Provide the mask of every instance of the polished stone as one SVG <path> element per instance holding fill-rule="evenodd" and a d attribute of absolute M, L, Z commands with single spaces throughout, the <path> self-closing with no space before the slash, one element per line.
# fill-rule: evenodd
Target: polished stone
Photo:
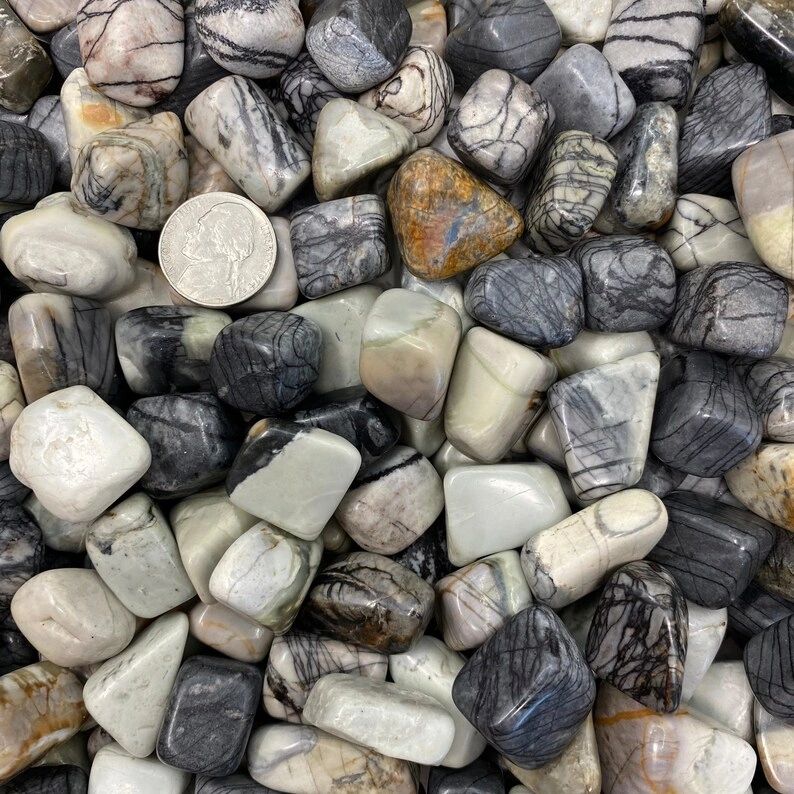
<path fill-rule="evenodd" d="M 267 655 L 274 637 L 273 632 L 257 622 L 219 603 L 208 604 L 198 603 L 189 612 L 190 630 L 191 635 L 200 642 L 224 655 L 242 662 L 255 663 L 262 662 Z"/>
<path fill-rule="evenodd" d="M 468 794 L 505 794 L 505 790 L 502 771 L 491 761 L 484 759 L 477 759 L 470 764 L 460 769 L 448 769 L 443 766 L 434 767 L 430 771 L 427 790 L 428 794 L 456 794 L 464 790 Z"/>
<path fill-rule="evenodd" d="M 38 99 L 29 113 L 27 122 L 28 126 L 41 132 L 47 140 L 50 146 L 54 160 L 55 176 L 55 184 L 68 189 L 71 183 L 72 169 L 66 132 L 60 97 L 56 95 L 47 95 Z"/>
<path fill-rule="evenodd" d="M 794 724 L 794 615 L 790 615 L 764 629 L 750 640 L 744 650 L 744 664 L 753 693 L 761 705 L 771 714 L 789 724 Z"/>
<path fill-rule="evenodd" d="M 771 593 L 786 599 L 794 601 L 794 534 L 779 527 L 776 530 L 776 540 L 769 555 L 758 571 L 756 579 L 758 584 Z"/>
<path fill-rule="evenodd" d="M 4 675 L 36 662 L 39 658 L 38 652 L 24 637 L 21 632 L 14 629 L 0 629 L 0 676 Z"/>
<path fill-rule="evenodd" d="M 0 506 L 0 621 L 5 622 L 14 596 L 24 583 L 36 576 L 44 566 L 44 540 L 42 532 L 33 518 L 17 505 L 3 502 Z"/>
<path fill-rule="evenodd" d="M 76 69 L 82 69 L 82 56 L 80 52 L 79 40 L 76 21 L 73 21 L 56 31 L 50 40 L 50 55 L 59 74 L 65 79 Z"/>
<path fill-rule="evenodd" d="M 46 765 L 33 767 L 18 775 L 9 783 L 3 786 L 0 790 L 5 794 L 86 794 L 88 782 L 87 772 L 75 765 L 69 764 L 62 765 Z"/>
<path fill-rule="evenodd" d="M 400 441 L 426 457 L 432 456 L 446 440 L 443 417 L 438 417 L 434 420 L 426 421 L 416 419 L 403 414 L 400 418 L 401 429 L 400 434 Z"/>
<path fill-rule="evenodd" d="M 89 783 L 89 794 L 150 794 L 153 790 L 161 794 L 182 794 L 190 781 L 190 776 L 186 773 L 158 761 L 156 757 L 136 758 L 125 751 L 115 742 L 103 747 L 97 752 L 92 765 Z"/>
<path fill-rule="evenodd" d="M 2 172 L 0 179 L 0 201 L 21 204 L 31 204 L 37 202 L 51 192 L 55 174 L 55 161 L 48 141 L 42 133 L 30 127 L 0 119 L 0 165 Z"/>
<path fill-rule="evenodd" d="M 433 526 L 403 551 L 391 556 L 391 559 L 416 574 L 432 586 L 442 577 L 453 569 L 448 557 L 446 539 L 443 525 L 444 521 L 440 519 Z"/>
<path fill-rule="evenodd" d="M 779 595 L 768 592 L 761 587 L 757 582 L 752 582 L 748 587 L 734 602 L 728 609 L 729 622 L 732 632 L 740 638 L 749 639 L 755 636 L 773 624 L 794 614 L 794 601 L 790 601 Z"/>
<path fill-rule="evenodd" d="M 681 703 L 687 703 L 694 693 L 716 657 L 725 636 L 728 623 L 728 611 L 724 608 L 716 610 L 706 609 L 691 601 L 687 601 L 688 624 L 687 631 L 687 650 L 681 694 Z"/>
<path fill-rule="evenodd" d="M 467 311 L 464 304 L 464 285 L 462 276 L 456 276 L 446 279 L 431 280 L 416 276 L 406 268 L 402 268 L 399 285 L 404 289 L 425 294 L 438 300 L 454 308 L 461 318 L 462 329 L 463 335 L 476 323 Z"/>
<path fill-rule="evenodd" d="M 546 4 L 550 9 L 560 26 L 563 46 L 570 47 L 578 43 L 586 43 L 595 44 L 603 41 L 609 24 L 612 7 L 612 0 L 546 0 Z"/>
<path fill-rule="evenodd" d="M 597 367 L 604 364 L 616 362 L 628 357 L 656 350 L 653 340 L 647 332 L 613 333 L 596 333 L 585 329 L 569 344 L 561 348 L 549 350 L 549 356 L 557 368 L 560 377 L 566 377 L 581 371 Z"/>
<path fill-rule="evenodd" d="M 255 782 L 247 775 L 241 773 L 219 778 L 213 778 L 202 776 L 197 776 L 195 782 L 195 794 L 269 794 L 269 790 Z"/>
<path fill-rule="evenodd" d="M 688 710 L 695 716 L 712 720 L 720 727 L 727 730 L 751 744 L 755 743 L 753 727 L 753 713 L 754 697 L 741 659 L 713 662 L 687 705 Z"/>
<path fill-rule="evenodd" d="M 187 198 L 192 198 L 198 195 L 214 192 L 224 192 L 238 194 L 243 193 L 218 162 L 191 134 L 184 138 L 188 156 L 189 168 L 189 180 Z"/>
<path fill-rule="evenodd" d="M 14 423 L 24 408 L 26 403 L 17 369 L 11 364 L 5 361 L 0 361 L 0 460 L 7 460 L 10 452 L 10 434 Z"/>
<path fill-rule="evenodd" d="M 788 442 L 794 441 L 794 363 L 783 359 L 774 358 L 758 361 L 743 359 L 737 359 L 732 362 L 738 369 L 744 380 L 746 386 L 761 415 L 764 438 L 775 441 Z"/>
<path fill-rule="evenodd" d="M 786 794 L 794 793 L 794 759 L 792 752 L 794 737 L 794 727 L 769 713 L 760 703 L 756 702 L 753 711 L 753 726 L 758 755 L 766 779 L 774 791 Z"/>
<path fill-rule="evenodd" d="M 410 46 L 420 46 L 430 48 L 443 58 L 448 29 L 446 9 L 439 0 L 420 0 L 407 8 L 412 21 L 412 30 Z"/>

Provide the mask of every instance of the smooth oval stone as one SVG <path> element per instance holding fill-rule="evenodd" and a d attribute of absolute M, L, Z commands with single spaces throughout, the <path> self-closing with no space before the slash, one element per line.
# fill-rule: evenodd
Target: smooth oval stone
<path fill-rule="evenodd" d="M 466 271 L 504 251 L 522 234 L 523 226 L 520 215 L 509 203 L 479 179 L 473 176 L 461 165 L 432 149 L 423 149 L 410 157 L 402 164 L 390 182 L 387 201 L 397 242 L 405 265 L 415 276 L 431 279 L 446 278 Z"/>
<path fill-rule="evenodd" d="M 733 363 L 738 367 L 747 388 L 761 415 L 764 438 L 776 441 L 789 442 L 794 441 L 794 362 L 774 358 L 757 361 L 739 359 Z"/>
<path fill-rule="evenodd" d="M 732 168 L 733 185 L 740 214 L 751 242 L 766 266 L 787 279 L 794 277 L 794 188 L 787 179 L 770 179 L 769 174 L 784 174 L 794 169 L 794 129 L 773 136 L 755 145 L 737 157 Z"/>
<path fill-rule="evenodd" d="M 761 705 L 771 714 L 789 724 L 794 724 L 794 615 L 790 615 L 767 627 L 751 639 L 744 648 L 744 663 L 750 685 L 755 696 Z"/>
<path fill-rule="evenodd" d="M 88 78 L 98 89 L 111 98 L 135 107 L 148 107 L 155 104 L 177 88 L 184 64 L 184 9 L 181 0 L 141 0 L 135 3 L 119 3 L 114 0 L 85 0 L 80 5 L 76 18 L 81 53 Z"/>
<path fill-rule="evenodd" d="M 299 403 L 307 396 L 317 378 L 321 356 L 321 330 L 314 321 L 283 312 L 272 311 L 259 313 L 238 320 L 225 327 L 217 336 L 210 360 L 210 377 L 213 389 L 221 399 L 238 409 L 261 415 L 285 412 Z"/>
<path fill-rule="evenodd" d="M 739 55 L 764 68 L 772 87 L 787 102 L 794 102 L 794 68 L 791 63 L 794 52 L 794 15 L 789 4 L 780 0 L 727 0 L 719 10 L 719 25 L 727 43 L 736 49 Z"/>
<path fill-rule="evenodd" d="M 300 145 L 291 129 L 282 121 L 275 107 L 262 90 L 253 81 L 234 74 L 217 81 L 200 93 L 185 110 L 185 125 L 198 141 L 217 161 L 247 196 L 268 213 L 277 211 L 289 200 L 307 178 L 311 169 L 309 156 Z"/>
<path fill-rule="evenodd" d="M 561 40 L 560 28 L 548 6 L 541 0 L 490 0 L 481 4 L 473 4 L 470 12 L 451 28 L 446 42 L 445 57 L 454 74 L 456 86 L 465 90 L 481 75 L 489 69 L 496 68 L 509 72 L 525 82 L 530 82 L 541 73 L 551 61 L 559 48 Z"/>
<path fill-rule="evenodd" d="M 256 667 L 232 660 L 203 656 L 193 656 L 186 660 L 179 669 L 166 707 L 164 720 L 159 732 L 156 748 L 158 758 L 167 765 L 187 772 L 200 773 L 213 777 L 228 775 L 236 771 L 242 759 L 252 727 L 261 686 L 262 676 Z"/>
<path fill-rule="evenodd" d="M 756 701 L 753 710 L 753 719 L 754 735 L 757 747 L 758 757 L 763 769 L 764 776 L 774 791 L 789 793 L 791 789 L 791 782 L 794 777 L 794 758 L 792 752 L 794 737 L 794 727 L 771 714 Z"/>
<path fill-rule="evenodd" d="M 7 2 L 3 1 L 0 5 L 0 61 L 3 67 L 3 78 L 0 84 L 0 106 L 14 113 L 26 113 L 43 91 L 52 76 L 53 69 L 52 64 L 43 47 L 19 19 Z"/>
<path fill-rule="evenodd" d="M 610 495 L 552 526 L 535 534 L 526 541 L 521 553 L 522 567 L 534 598 L 556 609 L 567 605 L 598 588 L 609 573 L 622 565 L 642 558 L 655 546 L 666 530 L 667 516 L 663 503 L 653 494 L 636 488 Z"/>
<path fill-rule="evenodd" d="M 12 429 L 10 463 L 12 471 L 19 481 L 33 489 L 44 507 L 59 518 L 73 522 L 93 520 L 131 487 L 149 468 L 152 457 L 147 441 L 105 402 L 86 386 L 72 386 L 41 398 L 23 410 Z"/>
<path fill-rule="evenodd" d="M 369 650 L 390 653 L 400 653 L 408 650 L 423 633 L 432 616 L 434 595 L 432 587 L 407 568 L 383 556 L 367 552 L 354 552 L 337 559 L 319 572 L 306 598 L 302 616 L 302 625 L 308 629 L 332 638 L 353 643 Z M 378 605 L 377 611 L 372 607 Z"/>
<path fill-rule="evenodd" d="M 87 794 L 88 777 L 86 771 L 73 764 L 66 764 L 61 766 L 51 765 L 38 766 L 29 769 L 15 777 L 12 782 L 3 787 L 4 794 Z"/>
<path fill-rule="evenodd" d="M 681 691 L 681 703 L 687 703 L 694 693 L 713 662 L 723 641 L 728 623 L 728 612 L 725 608 L 714 610 L 704 608 L 692 601 L 687 601 L 688 622 L 687 620 L 687 652 L 684 664 L 684 673 Z"/>
<path fill-rule="evenodd" d="M 37 525 L 21 507 L 15 504 L 5 502 L 0 504 L 0 619 L 5 623 L 13 597 L 23 584 L 39 573 L 44 566 L 44 549 L 42 533 Z"/>
<path fill-rule="evenodd" d="M 794 600 L 794 534 L 778 527 L 776 531 L 776 540 L 769 555 L 758 571 L 756 579 L 758 584 L 771 593 L 789 600 Z"/>
<path fill-rule="evenodd" d="M 661 369 L 651 441 L 652 452 L 663 462 L 675 469 L 702 477 L 716 477 L 722 475 L 753 452 L 761 441 L 761 421 L 757 410 L 736 371 L 728 366 L 725 359 L 705 352 L 693 351 L 677 356 Z"/>
<path fill-rule="evenodd" d="M 751 744 L 755 742 L 753 730 L 753 706 L 755 699 L 751 689 L 741 660 L 718 661 L 710 666 L 697 689 L 687 705 L 694 715 L 712 720 L 718 725 Z"/>
<path fill-rule="evenodd" d="M 174 537 L 162 512 L 147 494 L 138 493 L 120 502 L 92 523 L 85 539 L 86 550 L 96 571 L 119 599 L 133 614 L 145 618 L 154 618 L 195 597 L 195 592 L 182 564 Z"/>
<path fill-rule="evenodd" d="M 323 548 L 321 539 L 303 540 L 266 523 L 262 522 L 248 530 L 230 545 L 219 561 L 210 578 L 210 593 L 221 603 L 257 621 L 277 634 L 282 634 L 290 628 L 310 587 L 321 560 Z M 252 567 L 251 560 L 256 560 L 257 564 Z"/>
<path fill-rule="evenodd" d="M 68 188 L 71 182 L 72 170 L 60 97 L 54 95 L 50 95 L 39 98 L 31 109 L 27 122 L 28 126 L 41 132 L 49 143 L 53 157 L 55 172 L 55 184 Z"/>
<path fill-rule="evenodd" d="M 92 764 L 89 785 L 89 792 L 103 792 L 103 794 L 146 794 L 154 789 L 160 794 L 182 794 L 189 782 L 190 776 L 186 773 L 158 761 L 156 757 L 136 758 L 122 749 L 118 744 L 114 742 L 101 748 L 97 753 Z"/>
<path fill-rule="evenodd" d="M 273 632 L 257 622 L 221 604 L 216 603 L 210 604 L 197 603 L 189 612 L 190 630 L 191 635 L 200 642 L 224 655 L 242 662 L 255 663 L 262 662 L 267 655 L 274 637 Z"/>
<path fill-rule="evenodd" d="M 140 398 L 132 404 L 127 413 L 127 421 L 147 442 L 152 452 L 152 464 L 141 480 L 141 487 L 156 498 L 179 498 L 221 482 L 229 470 L 240 447 L 242 436 L 242 424 L 238 415 L 221 402 L 214 394 L 190 393 Z"/>
<path fill-rule="evenodd" d="M 559 756 L 571 741 L 590 710 L 595 698 L 595 681 L 580 652 L 560 620 L 547 606 L 531 606 L 509 619 L 505 625 L 470 657 L 456 678 L 452 691 L 454 703 L 498 752 L 520 767 L 530 769 L 537 768 Z"/>
<path fill-rule="evenodd" d="M 449 769 L 442 766 L 433 767 L 430 771 L 427 790 L 429 794 L 454 794 L 461 791 L 471 792 L 471 794 L 505 794 L 505 789 L 502 771 L 491 761 L 484 759 L 477 759 L 463 768 Z"/>
<path fill-rule="evenodd" d="M 532 249 L 545 254 L 560 253 L 566 251 L 589 232 L 606 201 L 615 178 L 618 161 L 615 152 L 610 145 L 586 132 L 566 131 L 558 134 L 548 146 L 536 168 L 537 181 L 533 183 L 524 211 L 525 239 Z"/>
<path fill-rule="evenodd" d="M 668 513 L 668 527 L 666 533 L 647 557 L 664 566 L 675 578 L 687 598 L 707 608 L 716 609 L 729 606 L 747 587 L 770 552 L 776 537 L 776 527 L 749 512 L 694 493 L 677 492 L 668 496 L 663 500 Z"/>
<path fill-rule="evenodd" d="M 154 752 L 159 726 L 165 714 L 167 701 L 181 663 L 188 632 L 188 619 L 179 611 L 159 618 L 147 628 L 120 654 L 107 661 L 91 674 L 86 682 L 83 694 L 87 711 L 127 752 L 136 757 L 143 758 Z"/>
<path fill-rule="evenodd" d="M 640 561 L 627 564 L 617 570 L 606 583 L 597 606 L 587 639 L 586 658 L 596 676 L 612 685 L 655 712 L 666 713 L 674 712 L 679 707 L 687 649 L 687 609 L 684 597 L 674 578 L 662 566 L 652 562 Z"/>
<path fill-rule="evenodd" d="M 301 50 L 304 39 L 304 23 L 296 4 L 285 0 L 275 2 L 236 0 L 220 4 L 212 0 L 196 0 L 195 17 L 198 34 L 209 55 L 222 67 L 236 74 L 259 79 L 277 76 Z"/>
<path fill-rule="evenodd" d="M 55 32 L 50 40 L 50 54 L 56 68 L 63 79 L 67 79 L 74 70 L 81 69 L 83 64 L 80 49 L 76 19 Z"/>
<path fill-rule="evenodd" d="M 740 638 L 748 639 L 755 636 L 770 626 L 794 613 L 794 601 L 790 601 L 779 595 L 768 592 L 754 580 L 728 609 L 729 622 L 732 632 Z"/>
<path fill-rule="evenodd" d="M 391 76 L 398 67 L 408 47 L 412 28 L 411 20 L 405 7 L 399 0 L 379 0 L 376 11 L 359 0 L 326 0 L 312 17 L 306 33 L 306 48 L 319 68 L 332 84 L 341 91 L 351 93 L 361 92 L 373 87 Z"/>
<path fill-rule="evenodd" d="M 54 747 L 64 742 L 77 733 L 87 716 L 83 701 L 81 682 L 73 673 L 49 661 L 41 661 L 0 677 L 0 754 L 0 783 L 6 782 Z"/>
<path fill-rule="evenodd" d="M 32 204 L 45 197 L 52 189 L 55 172 L 55 163 L 51 148 L 45 136 L 37 130 L 30 127 L 0 119 L 0 191 L 0 201 L 24 204 Z"/>
<path fill-rule="evenodd" d="M 549 411 L 544 411 L 537 420 L 533 422 L 529 430 L 522 440 L 527 452 L 544 462 L 560 470 L 565 470 L 565 463 L 564 452 L 555 428 Z"/>
<path fill-rule="evenodd" d="M 19 629 L 41 654 L 55 663 L 70 667 L 100 662 L 120 652 L 130 643 L 135 631 L 135 618 L 116 597 L 93 570 L 63 568 L 43 572 L 29 580 L 17 591 L 11 605 L 11 614 Z"/>
<path fill-rule="evenodd" d="M 753 778 L 756 764 L 755 753 L 750 745 L 727 731 L 721 730 L 697 719 L 684 709 L 674 714 L 657 714 L 608 684 L 604 684 L 600 689 L 594 712 L 594 721 L 600 756 L 604 790 L 650 792 L 656 789 L 675 791 L 719 791 L 725 794 L 745 794 Z M 654 741 L 648 741 L 649 736 L 656 737 Z"/>
<path fill-rule="evenodd" d="M 295 794 L 318 794 L 340 788 L 358 787 L 358 782 L 377 791 L 387 791 L 391 794 L 416 794 L 417 789 L 413 779 L 411 765 L 406 761 L 386 756 L 369 749 L 333 736 L 312 726 L 275 723 L 258 728 L 251 736 L 247 753 L 248 770 L 253 778 L 264 785 Z"/>

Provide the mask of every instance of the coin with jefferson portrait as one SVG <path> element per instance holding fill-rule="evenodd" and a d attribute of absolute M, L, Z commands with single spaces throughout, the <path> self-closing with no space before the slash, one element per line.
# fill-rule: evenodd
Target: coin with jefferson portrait
<path fill-rule="evenodd" d="M 224 192 L 213 192 L 194 197 L 180 205 L 167 221 L 161 233 L 159 244 L 159 257 L 162 270 L 171 287 L 190 302 L 210 308 L 228 307 L 249 299 L 263 288 L 273 272 L 277 247 L 275 232 L 266 214 L 246 197 Z"/>

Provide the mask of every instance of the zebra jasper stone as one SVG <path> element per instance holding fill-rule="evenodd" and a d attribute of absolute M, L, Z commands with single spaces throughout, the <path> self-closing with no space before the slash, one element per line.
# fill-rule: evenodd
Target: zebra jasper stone
<path fill-rule="evenodd" d="M 794 615 L 790 615 L 768 627 L 751 639 L 745 647 L 744 656 L 745 667 L 750 685 L 756 698 L 768 712 L 790 724 L 794 724 Z"/>
<path fill-rule="evenodd" d="M 654 711 L 662 713 L 674 712 L 679 707 L 687 649 L 687 623 L 688 613 L 686 601 L 674 578 L 661 566 L 652 562 L 638 561 L 627 564 L 614 573 L 606 583 L 596 608 L 587 638 L 586 657 L 595 675 Z"/>

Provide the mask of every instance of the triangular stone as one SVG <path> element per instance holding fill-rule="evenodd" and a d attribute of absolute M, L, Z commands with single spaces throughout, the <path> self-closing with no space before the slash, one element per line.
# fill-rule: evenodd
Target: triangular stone
<path fill-rule="evenodd" d="M 140 634 L 123 652 L 103 663 L 99 669 L 88 678 L 84 690 L 84 701 L 91 716 L 131 755 L 142 758 L 150 755 L 154 750 L 158 733 L 166 708 L 166 703 L 181 663 L 188 632 L 189 623 L 186 614 L 175 612 L 161 617 Z"/>

